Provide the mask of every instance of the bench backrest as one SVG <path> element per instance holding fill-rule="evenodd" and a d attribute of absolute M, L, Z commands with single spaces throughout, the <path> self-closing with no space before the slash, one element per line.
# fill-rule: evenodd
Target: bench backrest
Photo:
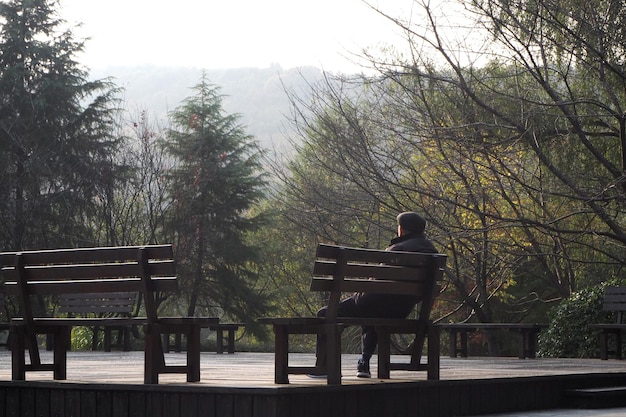
<path fill-rule="evenodd" d="M 34 317 L 31 295 L 85 294 L 130 292 L 143 294 L 147 320 L 155 323 L 157 319 L 155 292 L 177 290 L 177 281 L 175 273 L 175 264 L 171 245 L 151 245 L 147 246 L 105 247 L 16 252 L 0 253 L 0 265 L 6 294 L 17 295 L 21 309 L 21 314 L 28 325 Z"/>
<path fill-rule="evenodd" d="M 137 300 L 137 293 L 131 292 L 117 292 L 113 293 L 99 293 L 77 294 L 62 294 L 58 300 L 58 313 L 64 313 L 71 317 L 81 316 L 82 317 L 92 316 L 99 317 L 109 317 L 116 316 L 131 317 Z"/>
<path fill-rule="evenodd" d="M 622 321 L 623 312 L 626 311 L 626 287 L 616 287 L 610 286 L 605 288 L 603 307 L 603 311 L 611 311 L 617 313 L 617 323 L 621 323 Z"/>
<path fill-rule="evenodd" d="M 326 318 L 335 319 L 342 293 L 365 292 L 384 294 L 404 294 L 418 296 L 421 300 L 419 318 L 427 320 L 435 298 L 439 289 L 438 283 L 442 280 L 446 260 L 446 256 L 442 254 L 388 251 L 345 247 L 322 244 L 318 245 L 310 290 L 315 291 L 326 291 L 330 293 Z"/>

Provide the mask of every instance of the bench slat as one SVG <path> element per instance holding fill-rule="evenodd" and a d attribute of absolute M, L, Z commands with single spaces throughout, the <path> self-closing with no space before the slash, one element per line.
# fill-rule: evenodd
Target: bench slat
<path fill-rule="evenodd" d="M 141 279 L 137 278 L 123 278 L 119 279 L 83 280 L 66 281 L 32 282 L 27 284 L 28 290 L 30 294 L 39 295 L 73 293 L 87 293 L 117 291 L 132 292 L 142 291 L 142 286 Z M 179 286 L 175 277 L 153 278 L 155 291 L 176 291 Z M 8 281 L 5 285 L 6 292 L 10 294 L 16 294 L 19 292 L 17 283 Z"/>
<path fill-rule="evenodd" d="M 7 264 L 11 265 L 14 263 L 9 261 L 14 258 L 16 254 L 20 253 L 24 255 L 27 264 L 36 264 L 40 265 L 64 263 L 74 263 L 97 262 L 101 263 L 112 262 L 136 261 L 138 256 L 138 251 L 142 249 L 146 250 L 149 258 L 154 259 L 173 259 L 173 251 L 171 245 L 147 245 L 145 246 L 103 247 L 60 249 L 31 251 L 9 252 L 0 253 L 0 263 L 3 265 Z"/>
<path fill-rule="evenodd" d="M 103 306 L 90 304 L 83 306 L 65 306 L 58 309 L 58 313 L 78 314 L 82 315 L 89 314 L 128 314 L 132 313 L 132 308 L 130 309 L 125 307 L 123 308 L 111 308 L 111 306 Z"/>
<path fill-rule="evenodd" d="M 346 279 L 344 279 L 340 284 L 339 288 L 341 292 L 368 292 L 384 294 L 397 294 L 401 295 L 412 294 L 423 294 L 426 289 L 426 284 L 422 282 L 402 282 L 387 280 Z M 332 278 L 326 278 L 314 277 L 311 282 L 310 291 L 331 291 L 335 290 L 334 286 L 335 282 Z"/>
<path fill-rule="evenodd" d="M 55 280 L 86 279 L 94 279 L 114 277 L 139 277 L 142 273 L 142 266 L 135 262 L 116 263 L 57 264 L 39 265 L 27 265 L 22 272 L 24 277 L 29 281 L 34 280 L 40 281 Z M 148 263 L 148 271 L 150 275 L 154 277 L 161 276 L 171 276 L 175 274 L 175 265 L 173 260 L 168 261 L 156 261 Z M 13 266 L 3 266 L 2 271 L 6 281 L 16 281 L 20 272 Z"/>
<path fill-rule="evenodd" d="M 81 314 L 94 314 L 92 313 L 103 314 L 130 315 L 133 311 L 137 297 L 137 293 L 129 292 L 119 292 L 115 293 L 102 293 L 80 294 L 62 294 L 59 298 L 58 302 L 59 306 L 58 313 Z"/>
<path fill-rule="evenodd" d="M 59 302 L 61 306 L 90 306 L 99 305 L 115 307 L 122 307 L 134 304 L 134 297 L 130 298 L 117 298 L 113 299 L 105 298 L 97 297 L 99 298 L 80 298 L 77 296 L 74 298 L 63 297 Z"/>
<path fill-rule="evenodd" d="M 421 280 L 426 280 L 430 279 L 429 270 L 423 267 L 419 267 L 410 268 L 392 265 L 383 265 L 376 263 L 371 264 L 359 263 L 348 263 L 343 271 L 344 277 L 379 278 L 393 277 L 394 280 L 404 280 L 408 281 Z M 337 272 L 337 263 L 329 261 L 316 261 L 314 265 L 313 276 L 334 276 Z"/>
<path fill-rule="evenodd" d="M 610 286 L 605 288 L 604 292 L 603 305 L 603 311 L 611 311 L 618 312 L 618 321 L 621 316 L 621 312 L 626 311 L 626 287 L 616 287 Z"/>
<path fill-rule="evenodd" d="M 416 252 L 385 251 L 379 250 L 347 247 L 332 245 L 320 244 L 317 248 L 316 256 L 319 258 L 336 259 L 340 252 L 344 253 L 346 257 L 355 262 L 366 262 L 408 266 L 419 266 L 423 267 L 432 266 L 436 258 L 441 257 L 445 258 L 444 254 L 420 254 L 425 256 L 416 256 Z"/>

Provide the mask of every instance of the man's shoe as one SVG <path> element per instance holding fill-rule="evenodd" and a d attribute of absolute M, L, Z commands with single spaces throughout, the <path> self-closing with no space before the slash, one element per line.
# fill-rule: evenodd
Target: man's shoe
<path fill-rule="evenodd" d="M 307 374 L 307 377 L 315 379 L 323 379 L 327 378 L 327 375 L 325 374 Z"/>
<path fill-rule="evenodd" d="M 370 362 L 364 359 L 359 359 L 357 365 L 357 377 L 362 378 L 371 378 L 370 368 L 369 363 Z"/>

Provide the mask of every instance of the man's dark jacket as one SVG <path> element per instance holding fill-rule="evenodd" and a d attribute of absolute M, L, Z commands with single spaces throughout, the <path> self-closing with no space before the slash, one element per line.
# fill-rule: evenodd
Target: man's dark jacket
<path fill-rule="evenodd" d="M 425 238 L 424 234 L 409 234 L 407 235 L 400 236 L 391 240 L 391 245 L 385 250 L 390 251 L 406 251 L 413 252 L 438 253 L 431 241 Z"/>
<path fill-rule="evenodd" d="M 380 294 L 370 293 L 358 293 L 353 296 L 355 300 L 356 305 L 364 309 L 373 317 L 394 317 L 403 318 L 408 315 L 419 300 L 415 296 L 407 295 Z M 410 234 L 397 237 L 391 240 L 391 245 L 385 250 L 390 251 L 402 251 L 432 253 L 438 253 L 433 244 L 422 234 Z"/>

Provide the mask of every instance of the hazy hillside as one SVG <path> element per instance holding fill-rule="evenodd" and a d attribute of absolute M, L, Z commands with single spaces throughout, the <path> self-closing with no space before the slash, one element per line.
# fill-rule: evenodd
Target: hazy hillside
<path fill-rule="evenodd" d="M 285 118 L 290 110 L 285 88 L 296 91 L 301 96 L 307 92 L 307 83 L 314 83 L 322 77 L 320 69 L 309 67 L 285 70 L 277 66 L 267 68 L 248 68 L 213 70 L 205 70 L 211 83 L 220 86 L 225 97 L 223 103 L 225 111 L 230 114 L 237 113 L 241 115 L 241 121 L 265 148 L 277 147 L 282 148 L 285 143 L 285 134 L 289 128 Z M 150 115 L 150 119 L 164 121 L 167 113 L 179 106 L 183 99 L 192 94 L 191 88 L 199 82 L 202 72 L 200 68 L 142 66 L 138 67 L 111 67 L 91 71 L 91 78 L 98 79 L 112 76 L 116 84 L 125 89 L 126 108 L 132 112 L 146 110 Z"/>

